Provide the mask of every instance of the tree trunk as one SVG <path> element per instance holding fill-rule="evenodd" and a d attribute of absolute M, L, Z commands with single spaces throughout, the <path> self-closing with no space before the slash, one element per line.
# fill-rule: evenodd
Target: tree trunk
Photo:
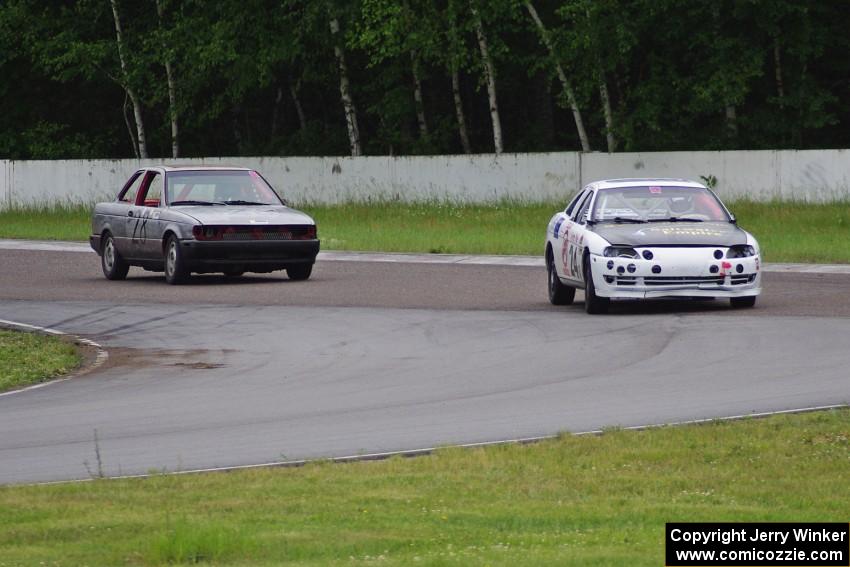
<path fill-rule="evenodd" d="M 166 55 L 164 64 L 166 71 L 167 82 L 169 101 L 169 112 L 171 124 L 172 152 L 172 158 L 179 158 L 179 134 L 175 84 L 170 57 Z M 160 30 L 162 27 L 163 13 L 162 0 L 156 0 L 156 5 Z"/>
<path fill-rule="evenodd" d="M 334 50 L 338 63 L 340 78 L 340 89 L 341 99 L 345 114 L 350 144 L 351 156 L 362 156 L 360 137 L 356 109 L 350 93 L 348 74 L 343 50 L 336 38 L 339 32 L 339 23 L 336 17 L 331 17 L 329 24 L 331 33 L 334 40 Z"/>
<path fill-rule="evenodd" d="M 421 138 L 427 139 L 429 135 L 424 107 L 419 69 L 419 59 L 415 51 L 411 50 L 410 54 L 411 58 L 411 62 L 414 85 L 414 97 L 418 124 Z"/>
<path fill-rule="evenodd" d="M 468 155 L 472 153 L 471 146 L 469 139 L 460 87 L 460 78 L 457 58 L 458 46 L 458 40 L 455 20 L 453 16 L 454 12 L 452 0 L 448 0 L 448 16 L 447 20 L 449 41 L 449 70 L 451 75 L 453 96 L 454 103 L 458 126 L 458 131 L 464 153 Z"/>
<path fill-rule="evenodd" d="M 500 155 L 503 151 L 503 142 L 496 88 L 495 69 L 490 55 L 486 36 L 484 32 L 483 23 L 477 9 L 473 4 L 471 7 L 471 11 L 474 18 L 477 36 L 485 72 L 485 77 L 487 84 L 488 97 L 493 130 L 494 146 L 495 155 Z"/>
<path fill-rule="evenodd" d="M 613 115 L 607 86 L 604 74 L 601 69 L 600 64 L 600 75 L 599 84 L 600 96 L 603 106 L 606 125 L 606 136 L 608 152 L 611 153 L 616 152 L 617 142 L 614 132 L 614 126 Z"/>
<path fill-rule="evenodd" d="M 784 98 L 784 87 L 782 75 L 780 41 L 778 36 L 774 40 L 774 47 L 773 51 L 775 71 L 775 78 L 778 95 L 780 99 Z"/>
<path fill-rule="evenodd" d="M 471 147 L 468 135 L 460 88 L 459 73 L 456 63 L 452 62 L 451 74 L 452 78 L 452 86 L 454 102 L 458 124 L 458 128 L 462 146 L 465 154 L 471 154 Z"/>
<path fill-rule="evenodd" d="M 305 114 L 299 98 L 298 92 L 300 91 L 301 80 L 300 79 L 294 84 L 290 80 L 290 93 L 298 115 L 301 132 L 306 131 L 307 126 Z"/>
<path fill-rule="evenodd" d="M 556 66 L 557 73 L 572 112 L 578 136 L 582 147 L 582 151 L 589 152 L 591 148 L 583 122 L 582 116 L 576 100 L 574 92 L 568 80 L 563 68 L 554 51 L 548 32 L 534 7 L 529 0 L 526 0 L 525 5 L 530 15 L 537 27 L 542 41 L 549 52 Z"/>
<path fill-rule="evenodd" d="M 172 147 L 172 158 L 178 158 L 180 153 L 179 140 L 179 134 L 175 85 L 170 61 L 166 61 L 165 65 L 166 69 L 170 110 Z"/>
<path fill-rule="evenodd" d="M 122 107 L 122 112 L 127 130 L 130 140 L 133 153 L 136 159 L 140 159 L 139 152 L 139 147 L 136 138 L 135 133 L 131 124 L 127 110 L 128 102 L 128 97 L 125 91 L 125 98 Z"/>
<path fill-rule="evenodd" d="M 116 34 L 116 41 L 123 80 L 123 87 L 133 106 L 135 120 L 137 133 L 138 149 L 138 154 L 141 159 L 148 159 L 145 131 L 142 116 L 140 103 L 134 91 L 129 84 L 129 78 L 123 44 L 122 31 L 117 4 L 117 0 L 110 0 L 113 15 Z"/>

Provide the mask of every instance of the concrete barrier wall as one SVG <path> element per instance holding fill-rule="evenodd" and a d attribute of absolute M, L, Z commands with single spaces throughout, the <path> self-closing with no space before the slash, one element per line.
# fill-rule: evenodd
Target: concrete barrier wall
<path fill-rule="evenodd" d="M 13 162 L 6 160 L 0 160 L 0 210 L 8 207 L 12 205 L 11 193 Z"/>
<path fill-rule="evenodd" d="M 258 169 L 287 199 L 295 203 L 337 203 L 352 200 L 387 199 L 414 201 L 433 199 L 484 203 L 506 198 L 528 201 L 563 200 L 587 182 L 599 179 L 622 177 L 679 177 L 697 180 L 711 175 L 717 178 L 716 191 L 725 199 L 749 198 L 757 200 L 792 199 L 823 202 L 850 198 L 850 150 L 765 151 L 627 153 L 557 153 L 456 156 L 376 157 L 275 157 L 180 159 L 183 164 L 236 165 Z M 0 207 L 63 203 L 88 203 L 112 199 L 128 177 L 140 165 L 159 164 L 164 160 L 60 160 L 52 161 L 0 161 Z"/>

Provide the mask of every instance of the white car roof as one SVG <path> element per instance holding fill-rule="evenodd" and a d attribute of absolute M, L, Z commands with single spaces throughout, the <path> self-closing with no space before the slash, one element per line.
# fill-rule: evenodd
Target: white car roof
<path fill-rule="evenodd" d="M 685 179 L 669 178 L 621 178 L 619 179 L 612 179 L 595 181 L 588 184 L 587 186 L 595 190 L 599 189 L 614 188 L 636 186 L 671 186 L 686 187 L 705 188 L 704 184 Z"/>

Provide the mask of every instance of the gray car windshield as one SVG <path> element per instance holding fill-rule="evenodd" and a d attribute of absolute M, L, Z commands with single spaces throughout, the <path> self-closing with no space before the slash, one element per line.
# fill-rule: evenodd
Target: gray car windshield
<path fill-rule="evenodd" d="M 616 188 L 600 189 L 597 194 L 590 220 L 597 222 L 624 222 L 633 223 L 675 221 L 690 221 L 697 222 L 706 221 L 727 222 L 731 220 L 727 212 L 714 194 L 707 189 L 698 187 L 654 186 L 635 186 Z"/>
<path fill-rule="evenodd" d="M 169 205 L 282 205 L 281 200 L 274 191 L 256 171 L 237 170 L 229 171 L 225 170 L 217 171 L 175 171 L 167 173 L 167 192 Z"/>

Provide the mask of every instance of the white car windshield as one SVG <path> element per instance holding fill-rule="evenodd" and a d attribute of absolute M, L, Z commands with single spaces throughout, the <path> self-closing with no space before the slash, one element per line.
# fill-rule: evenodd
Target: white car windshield
<path fill-rule="evenodd" d="M 590 220 L 597 222 L 636 222 L 690 221 L 697 222 L 706 221 L 727 222 L 731 220 L 726 210 L 714 194 L 707 189 L 698 187 L 660 186 L 647 185 L 602 189 L 598 190 Z"/>
<path fill-rule="evenodd" d="M 265 180 L 256 171 L 238 170 L 198 170 L 194 171 L 172 171 L 167 174 L 167 192 L 169 205 L 281 205 L 281 200 Z"/>

